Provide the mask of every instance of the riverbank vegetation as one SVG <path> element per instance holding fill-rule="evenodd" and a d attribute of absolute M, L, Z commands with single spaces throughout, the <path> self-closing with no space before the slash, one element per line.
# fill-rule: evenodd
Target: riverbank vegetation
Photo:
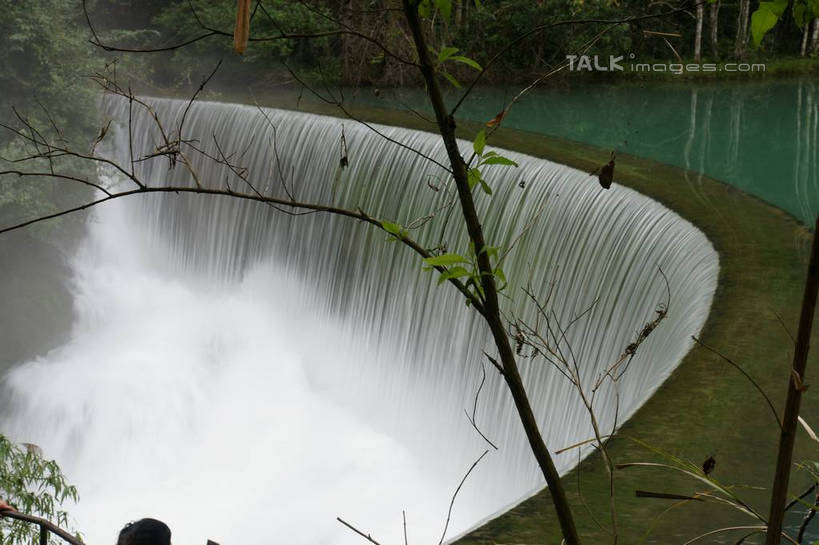
<path fill-rule="evenodd" d="M 489 0 L 482 2 L 459 0 L 452 3 L 450 17 L 437 17 L 429 40 L 434 51 L 449 46 L 465 52 L 483 66 L 501 50 L 503 55 L 493 60 L 496 68 L 484 76 L 484 83 L 528 82 L 537 71 L 552 69 L 593 42 L 587 53 L 608 60 L 609 56 L 639 63 L 724 62 L 770 63 L 774 72 L 815 72 L 815 63 L 793 61 L 819 55 L 819 18 L 781 16 L 760 41 L 759 47 L 753 47 L 755 6 L 748 0 L 737 2 L 693 2 L 676 12 L 661 4 L 648 7 L 640 1 L 572 0 L 537 2 L 526 0 Z M 294 0 L 261 7 L 251 23 L 252 37 L 280 35 L 293 36 L 288 40 L 256 43 L 232 69 L 247 77 L 268 78 L 271 85 L 291 80 L 281 63 L 341 85 L 420 85 L 419 74 L 400 59 L 412 57 L 412 45 L 406 25 L 396 10 L 386 10 L 377 2 L 304 2 Z M 208 31 L 231 31 L 233 1 L 197 2 L 148 3 L 134 11 L 143 28 L 116 28 L 120 18 L 102 16 L 100 32 L 106 41 L 126 48 L 143 49 L 195 40 Z M 204 39 L 174 52 L 170 61 L 155 70 L 155 79 L 165 85 L 190 81 L 192 67 L 226 54 L 231 44 Z M 598 36 L 600 24 L 580 24 L 584 21 L 601 22 L 624 21 Z M 469 66 L 454 66 L 451 73 L 460 80 L 469 76 Z M 339 35 L 329 34 L 336 19 L 351 32 Z M 641 18 L 646 14 L 663 12 L 674 11 L 661 18 Z M 687 77 L 711 77 L 707 71 L 699 74 L 687 73 Z M 643 77 L 626 70 L 617 76 Z M 565 24 L 532 30 L 559 21 Z M 362 33 L 369 37 L 364 43 L 358 38 Z M 192 8 L 199 19 L 191 17 Z"/>

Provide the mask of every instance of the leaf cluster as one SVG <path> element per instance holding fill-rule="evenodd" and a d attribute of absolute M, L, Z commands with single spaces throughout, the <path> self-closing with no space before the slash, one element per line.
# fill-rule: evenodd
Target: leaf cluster
<path fill-rule="evenodd" d="M 36 447 L 23 448 L 0 434 L 0 497 L 21 512 L 44 518 L 62 527 L 69 526 L 69 514 L 62 508 L 67 499 L 77 503 L 79 497 L 77 490 L 73 485 L 68 484 L 57 463 L 43 458 Z M 22 521 L 4 518 L 0 518 L 0 545 L 36 545 L 39 540 L 39 527 Z M 62 542 L 55 536 L 51 536 L 50 541 L 55 545 Z"/>

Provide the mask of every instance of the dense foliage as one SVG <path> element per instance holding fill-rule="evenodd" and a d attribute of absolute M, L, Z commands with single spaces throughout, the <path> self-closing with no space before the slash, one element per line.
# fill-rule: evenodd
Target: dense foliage
<path fill-rule="evenodd" d="M 780 0 L 773 2 L 736 2 L 708 1 L 695 10 L 695 4 L 647 3 L 636 0 L 483 0 L 458 0 L 450 3 L 449 13 L 434 16 L 428 29 L 430 45 L 437 50 L 453 46 L 482 63 L 511 44 L 485 79 L 489 81 L 529 80 L 533 73 L 547 69 L 590 46 L 589 54 L 633 56 L 643 62 L 656 61 L 667 62 L 696 58 L 698 41 L 703 59 L 770 60 L 780 56 L 800 56 L 800 42 L 812 40 L 813 14 L 810 0 L 799 0 L 785 17 Z M 419 83 L 417 73 L 399 59 L 411 61 L 414 57 L 407 27 L 390 0 L 293 0 L 255 4 L 250 33 L 253 44 L 241 60 L 229 57 L 235 2 L 231 0 L 186 0 L 135 2 L 131 0 L 108 0 L 93 7 L 92 18 L 99 23 L 105 42 L 136 49 L 162 47 L 186 42 L 214 30 L 220 33 L 174 51 L 147 70 L 159 85 L 192 84 L 208 64 L 227 56 L 227 70 L 245 81 L 272 83 L 293 81 L 284 65 L 305 74 L 350 84 L 394 85 Z M 533 28 L 569 21 L 578 23 L 557 25 L 531 34 Z M 600 21 L 624 21 L 601 32 L 606 27 Z M 743 19 L 742 6 L 754 12 Z M 760 39 L 759 48 L 750 48 L 750 44 Z"/>
<path fill-rule="evenodd" d="M 34 445 L 17 446 L 0 433 L 0 497 L 21 512 L 42 517 L 63 527 L 69 526 L 69 516 L 62 506 L 67 500 L 78 501 L 77 489 L 67 483 L 58 466 L 54 461 L 44 459 Z M 39 527 L 29 523 L 6 518 L 0 518 L 0 545 L 34 545 L 39 543 Z M 49 541 L 54 544 L 64 543 L 58 538 L 52 535 Z"/>
<path fill-rule="evenodd" d="M 46 0 L 30 3 L 0 0 L 0 10 L 4 15 L 0 20 L 0 47 L 5 52 L 0 59 L 0 122 L 19 129 L 21 125 L 18 116 L 31 121 L 54 137 L 71 141 L 86 136 L 96 122 L 92 110 L 94 102 L 93 85 L 88 77 L 99 63 L 94 57 L 93 47 L 87 42 L 85 33 L 81 31 L 84 19 L 77 3 L 70 0 Z M 73 200 L 73 189 L 54 183 L 30 183 L 4 176 L 0 182 L 0 219 L 11 220 L 21 217 L 30 217 L 32 213 L 47 213 Z M 7 129 L 0 132 L 0 158 L 17 158 L 31 152 Z M 15 163 L 0 161 L 0 170 L 15 169 Z"/>

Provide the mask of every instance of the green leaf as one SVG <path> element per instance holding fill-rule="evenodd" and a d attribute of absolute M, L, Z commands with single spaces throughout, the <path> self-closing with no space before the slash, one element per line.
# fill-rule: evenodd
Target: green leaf
<path fill-rule="evenodd" d="M 438 282 L 439 285 L 448 280 L 455 278 L 466 277 L 471 276 L 471 272 L 464 267 L 456 266 L 458 267 L 453 267 L 444 272 L 441 273 Z"/>
<path fill-rule="evenodd" d="M 450 60 L 463 63 L 473 68 L 478 71 L 483 70 L 480 64 L 474 60 L 468 57 L 464 56 L 457 55 L 451 57 Z"/>
<path fill-rule="evenodd" d="M 442 63 L 451 57 L 460 50 L 458 48 L 452 47 L 445 47 L 441 49 L 438 55 L 438 63 Z"/>
<path fill-rule="evenodd" d="M 468 172 L 468 185 L 470 190 L 474 189 L 475 185 L 481 182 L 482 179 L 481 174 L 478 168 L 471 168 Z"/>
<path fill-rule="evenodd" d="M 400 236 L 402 231 L 402 227 L 398 224 L 385 220 L 381 222 L 382 228 L 386 231 L 396 236 Z"/>
<path fill-rule="evenodd" d="M 448 21 L 451 16 L 452 7 L 451 0 L 434 0 L 435 5 L 440 11 L 444 18 Z"/>
<path fill-rule="evenodd" d="M 463 256 L 453 253 L 443 254 L 443 255 L 426 258 L 423 260 L 427 265 L 434 266 L 446 266 L 461 263 L 469 263 L 469 261 Z"/>
<path fill-rule="evenodd" d="M 494 272 L 495 277 L 499 280 L 499 284 L 497 288 L 497 292 L 503 291 L 508 285 L 508 283 L 504 272 L 501 267 L 497 267 Z"/>
<path fill-rule="evenodd" d="M 431 4 L 430 0 L 422 0 L 418 7 L 418 12 L 420 16 L 428 18 L 431 13 Z"/>
<path fill-rule="evenodd" d="M 793 10 L 793 14 L 794 20 L 798 27 L 803 28 L 807 24 L 811 22 L 812 18 L 812 13 L 807 4 L 799 2 L 794 5 Z"/>
<path fill-rule="evenodd" d="M 455 87 L 460 89 L 461 85 L 454 76 L 443 70 L 439 72 Z"/>
<path fill-rule="evenodd" d="M 751 31 L 754 47 L 759 47 L 763 38 L 776 24 L 787 6 L 787 0 L 779 0 L 771 2 L 761 2 L 757 10 L 752 14 L 751 21 Z"/>
<path fill-rule="evenodd" d="M 499 155 L 484 159 L 481 163 L 483 165 L 501 165 L 517 167 L 518 165 L 515 161 Z"/>
<path fill-rule="evenodd" d="M 771 1 L 766 1 L 760 2 L 760 8 L 764 8 L 770 10 L 778 18 L 782 16 L 787 8 L 788 4 L 788 0 L 773 0 Z"/>
<path fill-rule="evenodd" d="M 482 155 L 485 147 L 486 141 L 486 135 L 485 130 L 482 129 L 476 136 L 473 145 L 473 150 L 478 156 Z"/>
<path fill-rule="evenodd" d="M 491 246 L 485 245 L 480 253 L 482 254 L 485 253 L 490 257 L 497 257 L 499 249 L 495 246 Z"/>
<path fill-rule="evenodd" d="M 482 177 L 479 181 L 480 184 L 482 189 L 486 194 L 491 195 L 492 193 L 491 187 L 487 184 L 483 178 Z"/>

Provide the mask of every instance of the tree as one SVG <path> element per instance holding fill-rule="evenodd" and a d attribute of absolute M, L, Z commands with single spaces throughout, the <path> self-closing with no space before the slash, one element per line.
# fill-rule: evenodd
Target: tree
<path fill-rule="evenodd" d="M 67 483 L 56 462 L 43 459 L 40 449 L 36 445 L 26 444 L 18 446 L 0 434 L 0 498 L 28 516 L 5 512 L 0 513 L 0 545 L 20 545 L 34 543 L 40 538 L 44 520 L 55 521 L 58 526 L 69 526 L 69 514 L 61 507 L 67 500 L 78 501 L 77 489 Z M 76 543 L 78 535 L 74 536 L 51 525 L 46 525 L 46 529 L 57 535 L 51 537 L 46 531 L 47 542 L 40 541 L 41 545 L 46 545 L 49 541 L 54 544 L 59 543 L 56 536 Z"/>
<path fill-rule="evenodd" d="M 696 6 L 696 25 L 694 49 L 694 58 L 695 62 L 701 62 L 702 46 L 702 35 L 704 19 L 704 8 L 703 3 L 699 2 Z"/>
<path fill-rule="evenodd" d="M 737 21 L 737 29 L 734 44 L 734 56 L 738 59 L 743 59 L 745 55 L 748 38 L 748 31 L 747 33 L 750 8 L 750 0 L 740 0 Z"/>
<path fill-rule="evenodd" d="M 790 13 L 793 20 L 799 28 L 809 29 L 812 20 L 819 17 L 819 3 L 811 0 L 795 0 L 791 3 L 787 0 L 776 0 L 769 2 L 761 2 L 759 6 L 753 13 L 751 17 L 751 35 L 754 48 L 759 48 L 765 36 L 782 21 L 787 20 L 786 14 Z"/>
<path fill-rule="evenodd" d="M 719 36 L 718 32 L 719 26 L 719 18 L 720 0 L 710 3 L 709 14 L 710 31 L 709 36 L 710 46 L 715 60 L 719 60 L 720 56 L 719 45 Z"/>
<path fill-rule="evenodd" d="M 806 389 L 804 378 L 806 374 L 807 359 L 817 297 L 819 290 L 819 217 L 815 225 L 807 279 L 803 299 L 802 308 L 793 360 L 792 376 L 788 383 L 786 403 L 782 420 L 779 448 L 767 527 L 766 545 L 778 545 L 781 541 L 782 528 L 785 514 L 790 473 L 802 394 Z"/>

